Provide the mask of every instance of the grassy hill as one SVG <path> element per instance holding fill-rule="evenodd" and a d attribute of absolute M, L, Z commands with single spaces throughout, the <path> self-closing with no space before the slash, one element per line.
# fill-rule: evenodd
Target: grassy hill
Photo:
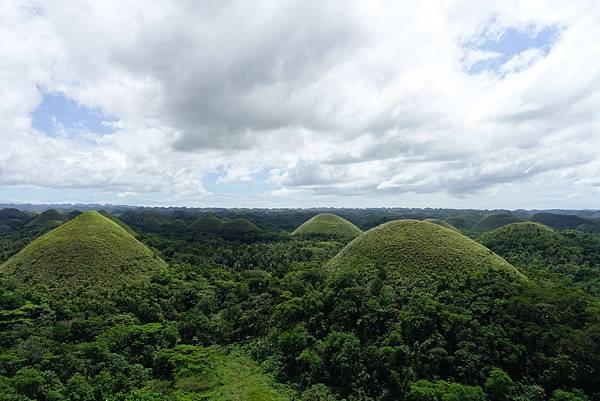
<path fill-rule="evenodd" d="M 434 218 L 430 218 L 423 220 L 423 221 L 439 225 L 446 228 L 450 229 L 457 232 L 461 232 L 458 229 L 447 222 L 443 220 Z"/>
<path fill-rule="evenodd" d="M 313 217 L 301 225 L 292 232 L 292 235 L 333 235 L 354 238 L 362 234 L 362 230 L 361 230 L 349 221 L 339 216 L 332 214 L 320 214 Z"/>
<path fill-rule="evenodd" d="M 41 285 L 64 292 L 73 292 L 87 287 L 96 288 L 108 288 L 139 279 L 147 273 L 162 267 L 166 264 L 149 249 L 116 223 L 96 212 L 88 211 L 33 241 L 1 266 L 0 270 L 20 283 L 30 285 Z"/>
<path fill-rule="evenodd" d="M 359 270 L 366 281 L 383 274 L 404 285 L 413 285 L 422 288 L 446 285 L 450 280 L 454 281 L 460 276 L 481 275 L 492 270 L 507 272 L 516 276 L 522 276 L 513 266 L 484 246 L 456 232 L 428 222 L 413 220 L 399 220 L 383 224 L 364 233 L 349 244 L 326 265 L 333 271 Z"/>
<path fill-rule="evenodd" d="M 67 217 L 54 209 L 48 209 L 34 218 L 34 219 L 25 225 L 28 227 L 38 227 L 52 225 L 57 226 L 61 224 L 67 220 Z"/>
<path fill-rule="evenodd" d="M 249 220 L 242 218 L 233 219 L 229 220 L 221 219 L 211 214 L 204 214 L 190 224 L 189 229 L 193 234 L 206 235 L 211 235 L 223 237 L 229 239 L 248 239 L 252 238 L 258 234 L 259 230 L 257 226 Z"/>
<path fill-rule="evenodd" d="M 110 213 L 104 210 L 99 211 L 99 213 L 103 216 L 109 219 L 117 224 L 133 236 L 137 236 L 137 233 L 131 228 L 123 222 L 118 218 Z"/>
<path fill-rule="evenodd" d="M 528 221 L 522 218 L 511 214 L 505 213 L 497 213 L 485 217 L 472 227 L 479 231 L 490 231 L 503 226 L 514 223 L 523 222 Z"/>

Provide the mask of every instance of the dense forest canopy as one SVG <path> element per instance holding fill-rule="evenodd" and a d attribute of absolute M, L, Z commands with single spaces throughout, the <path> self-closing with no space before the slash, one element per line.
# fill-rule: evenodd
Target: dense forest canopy
<path fill-rule="evenodd" d="M 510 211 L 511 218 L 496 218 L 510 212 L 442 209 L 340 209 L 336 210 L 250 209 L 182 209 L 96 207 L 99 213 L 56 207 L 46 214 L 7 208 L 0 211 L 0 400 L 186 400 L 257 401 L 286 400 L 319 401 L 600 400 L 600 238 L 597 216 L 587 211 L 573 219 L 568 211 Z M 356 239 L 336 232 L 292 236 L 292 231 L 319 213 L 335 214 L 366 232 Z M 72 242 L 76 236 L 109 240 Z M 91 286 L 88 274 L 101 274 Z M 65 238 L 71 238 L 70 247 L 63 247 Z M 32 273 L 26 281 L 28 266 Z"/>

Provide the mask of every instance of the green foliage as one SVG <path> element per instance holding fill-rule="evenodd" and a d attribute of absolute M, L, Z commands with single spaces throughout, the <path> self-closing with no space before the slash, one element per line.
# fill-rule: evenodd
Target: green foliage
<path fill-rule="evenodd" d="M 164 262 L 145 246 L 115 223 L 96 212 L 86 212 L 35 240 L 4 264 L 0 269 L 10 277 L 25 285 L 46 286 L 58 293 L 83 291 L 113 287 L 122 283 L 136 280 L 149 273 L 165 266 Z"/>
<path fill-rule="evenodd" d="M 482 219 L 476 224 L 472 227 L 476 230 L 484 232 L 493 230 L 506 225 L 514 223 L 525 222 L 526 220 L 520 217 L 511 214 L 505 213 L 500 213 L 487 216 Z"/>
<path fill-rule="evenodd" d="M 579 226 L 592 223 L 591 220 L 572 215 L 566 215 L 550 213 L 537 213 L 531 217 L 531 221 L 546 225 L 554 228 L 563 229 L 576 228 Z"/>
<path fill-rule="evenodd" d="M 406 400 L 409 401 L 486 401 L 487 399 L 482 389 L 477 386 L 469 386 L 443 381 L 430 382 L 426 380 L 420 380 L 411 384 Z"/>
<path fill-rule="evenodd" d="M 362 234 L 363 231 L 347 220 L 334 214 L 318 214 L 302 224 L 292 232 L 292 235 L 326 235 L 354 238 Z"/>

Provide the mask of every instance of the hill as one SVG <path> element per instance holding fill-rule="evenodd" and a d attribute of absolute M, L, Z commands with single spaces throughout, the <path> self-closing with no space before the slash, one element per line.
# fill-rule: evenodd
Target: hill
<path fill-rule="evenodd" d="M 476 224 L 472 227 L 475 229 L 481 231 L 490 231 L 503 226 L 514 223 L 523 222 L 528 221 L 520 217 L 507 213 L 499 213 L 487 216 L 482 219 Z"/>
<path fill-rule="evenodd" d="M 130 234 L 135 237 L 137 234 L 133 229 L 123 222 L 118 218 L 107 211 L 106 210 L 102 210 L 98 212 L 103 216 L 109 219 L 119 225 L 119 226 L 125 230 Z"/>
<path fill-rule="evenodd" d="M 458 229 L 447 222 L 443 220 L 435 218 L 428 218 L 424 220 L 423 221 L 439 225 L 446 228 L 450 229 L 457 232 L 461 232 Z"/>
<path fill-rule="evenodd" d="M 255 238 L 259 231 L 257 226 L 249 220 L 242 218 L 238 218 L 229 220 L 221 219 L 211 214 L 204 214 L 190 224 L 189 229 L 193 234 L 200 235 L 211 235 L 233 240 L 249 240 Z"/>
<path fill-rule="evenodd" d="M 30 215 L 19 210 L 14 208 L 5 208 L 0 211 L 0 225 L 5 225 L 11 227 L 21 226 L 25 224 L 31 220 L 31 216 Z"/>
<path fill-rule="evenodd" d="M 1 266 L 0 270 L 21 284 L 45 286 L 63 292 L 73 292 L 87 287 L 98 288 L 108 288 L 139 279 L 147 273 L 162 267 L 166 264 L 149 249 L 116 223 L 96 212 L 90 211 L 84 213 L 35 240 Z"/>
<path fill-rule="evenodd" d="M 326 265 L 333 271 L 347 270 L 354 271 L 359 270 L 365 281 L 381 274 L 394 277 L 397 282 L 424 288 L 445 285 L 465 275 L 479 275 L 494 270 L 522 276 L 513 266 L 484 246 L 458 233 L 435 224 L 414 220 L 399 220 L 383 224 L 364 233 L 349 244 Z"/>
<path fill-rule="evenodd" d="M 28 227 L 38 227 L 50 225 L 54 225 L 58 226 L 67 220 L 67 217 L 62 214 L 54 209 L 48 209 L 42 213 L 25 225 Z"/>
<path fill-rule="evenodd" d="M 198 233 L 216 233 L 221 231 L 224 222 L 217 217 L 211 214 L 207 213 L 202 215 L 192 223 L 190 225 L 190 231 Z"/>
<path fill-rule="evenodd" d="M 582 225 L 590 224 L 593 221 L 573 215 L 565 215 L 550 213 L 539 213 L 531 216 L 531 221 L 547 225 L 554 228 L 563 229 L 576 228 Z"/>
<path fill-rule="evenodd" d="M 332 214 L 318 214 L 302 224 L 292 232 L 292 235 L 333 235 L 354 238 L 362 234 L 362 230 L 361 230 L 349 221 L 339 216 Z"/>

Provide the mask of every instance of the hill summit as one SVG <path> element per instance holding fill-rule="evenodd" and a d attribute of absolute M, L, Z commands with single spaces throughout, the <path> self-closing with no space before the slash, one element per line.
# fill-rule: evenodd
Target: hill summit
<path fill-rule="evenodd" d="M 383 275 L 389 278 L 394 276 L 394 281 L 423 288 L 443 285 L 462 276 L 480 276 L 493 270 L 514 276 L 523 277 L 513 266 L 484 246 L 456 232 L 432 223 L 414 220 L 399 220 L 386 223 L 367 231 L 349 244 L 326 265 L 334 272 L 347 270 L 360 271 L 365 280 Z"/>
<path fill-rule="evenodd" d="M 501 227 L 509 224 L 523 222 L 528 221 L 516 215 L 505 213 L 498 213 L 496 214 L 492 214 L 481 219 L 473 228 L 480 231 L 490 231 Z"/>
<path fill-rule="evenodd" d="M 127 282 L 135 281 L 146 274 L 164 266 L 165 262 L 118 224 L 94 211 L 88 211 L 36 239 L 2 265 L 0 270 L 19 283 L 34 286 L 41 285 L 60 292 L 72 292 L 87 288 L 111 288 Z"/>
<path fill-rule="evenodd" d="M 61 224 L 68 219 L 62 214 L 54 209 L 48 209 L 34 218 L 34 219 L 27 223 L 27 227 L 41 226 L 45 226 L 49 225 L 53 226 L 57 226 Z"/>
<path fill-rule="evenodd" d="M 302 224 L 292 232 L 292 235 L 308 234 L 325 235 L 334 235 L 354 238 L 362 234 L 362 230 L 361 230 L 349 221 L 337 215 L 324 213 L 326 214 L 318 214 Z"/>

